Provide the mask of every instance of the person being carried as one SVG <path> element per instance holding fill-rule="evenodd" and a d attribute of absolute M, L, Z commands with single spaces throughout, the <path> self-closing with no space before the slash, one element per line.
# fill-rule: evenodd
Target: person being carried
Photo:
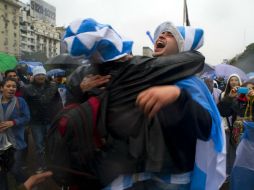
<path fill-rule="evenodd" d="M 65 39 L 69 52 L 73 55 L 79 55 L 84 54 L 92 62 L 91 67 L 86 70 L 86 74 L 98 74 L 106 76 L 111 74 L 111 80 L 103 90 L 100 86 L 91 90 L 85 91 L 91 96 L 99 96 L 100 106 L 97 128 L 101 137 L 106 138 L 106 146 L 96 158 L 97 163 L 95 165 L 96 174 L 104 186 L 107 185 L 121 174 L 130 173 L 135 173 L 141 171 L 161 172 L 165 163 L 171 164 L 168 152 L 165 148 L 164 137 L 162 131 L 162 127 L 156 116 L 150 120 L 135 104 L 136 98 L 140 92 L 152 86 L 160 85 L 168 85 L 179 80 L 192 75 L 200 71 L 199 65 L 203 60 L 202 56 L 195 51 L 185 52 L 175 55 L 152 58 L 133 56 L 130 55 L 132 43 L 123 41 L 119 35 L 113 30 L 111 26 L 98 23 L 91 19 L 87 19 L 74 22 L 67 28 Z M 197 109 L 207 116 L 208 119 L 199 122 L 211 124 L 210 114 L 199 105 L 194 102 L 187 91 L 181 90 L 178 86 L 173 85 L 169 86 L 172 90 L 167 97 L 167 104 L 175 102 L 178 106 L 186 103 L 187 106 L 195 104 Z M 205 132 L 204 140 L 208 138 L 210 134 L 210 126 L 202 132 Z M 75 92 L 75 88 L 71 88 L 70 92 Z M 70 81 L 77 75 L 72 75 Z M 79 88 L 79 81 L 75 86 Z M 62 135 L 65 134 L 61 127 Z M 86 126 L 88 122 L 82 124 Z M 166 153 L 167 157 L 163 158 Z"/>

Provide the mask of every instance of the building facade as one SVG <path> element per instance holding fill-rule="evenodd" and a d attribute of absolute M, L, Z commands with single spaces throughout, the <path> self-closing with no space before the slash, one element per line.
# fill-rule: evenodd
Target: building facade
<path fill-rule="evenodd" d="M 48 23 L 41 20 L 33 20 L 32 23 L 33 28 L 34 26 L 35 44 L 36 44 L 35 48 L 37 52 L 45 52 L 47 57 L 50 58 L 60 54 L 60 44 L 61 38 L 60 34 L 55 27 Z"/>
<path fill-rule="evenodd" d="M 20 41 L 20 34 L 19 17 L 20 13 L 19 11 L 21 6 L 17 0 L 0 0 L 0 52 L 4 52 L 15 56 L 18 57 L 20 53 L 19 45 Z"/>
<path fill-rule="evenodd" d="M 57 29 L 55 25 L 55 8 L 44 1 L 40 0 L 31 0 L 31 5 L 27 4 L 26 6 L 24 3 L 21 9 L 20 26 L 21 39 L 20 46 L 21 54 L 27 54 L 27 53 L 31 54 L 35 52 L 43 53 L 49 58 L 53 57 L 60 54 L 60 45 L 61 35 Z M 45 13 L 44 10 L 48 10 Z"/>

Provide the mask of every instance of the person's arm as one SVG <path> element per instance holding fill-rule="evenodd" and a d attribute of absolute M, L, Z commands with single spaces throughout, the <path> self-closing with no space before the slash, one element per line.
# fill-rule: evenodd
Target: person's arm
<path fill-rule="evenodd" d="M 11 127 L 19 127 L 20 125 L 24 126 L 23 125 L 29 122 L 30 118 L 30 112 L 28 107 L 24 99 L 22 98 L 17 98 L 18 104 L 19 104 L 18 108 L 16 105 L 15 108 L 17 113 L 16 118 L 13 118 L 13 120 L 9 120 L 1 122 L 0 125 L 0 132 L 4 132 L 7 129 Z"/>
<path fill-rule="evenodd" d="M 33 175 L 28 178 L 24 183 L 25 184 L 20 185 L 18 188 L 18 190 L 30 190 L 36 185 L 41 183 L 53 175 L 54 174 L 50 171 L 48 171 L 38 174 Z"/>
<path fill-rule="evenodd" d="M 204 57 L 199 53 L 195 51 L 189 51 L 191 52 L 178 53 L 180 54 L 169 56 L 165 56 L 156 58 L 140 57 L 134 57 L 120 69 L 116 76 L 113 76 L 107 89 L 109 90 L 110 96 L 110 101 L 115 103 L 113 105 L 120 105 L 126 102 L 135 101 L 139 93 L 145 90 L 150 87 L 155 86 L 172 84 L 184 78 L 194 75 L 202 69 L 204 65 Z"/>
<path fill-rule="evenodd" d="M 26 102 L 23 98 L 20 97 L 18 98 L 17 99 L 19 106 L 17 107 L 16 105 L 15 109 L 20 109 L 15 111 L 17 111 L 17 116 L 19 116 L 12 121 L 14 121 L 14 125 L 17 126 L 27 124 L 30 120 L 30 111 L 28 106 Z"/>
<path fill-rule="evenodd" d="M 154 116 L 159 110 L 167 105 L 176 102 L 179 97 L 181 93 L 181 92 L 180 88 L 174 85 L 170 85 L 166 86 L 160 86 L 152 87 L 148 89 L 141 92 L 138 96 L 136 100 L 136 103 L 150 118 Z"/>
<path fill-rule="evenodd" d="M 212 125 L 212 119 L 210 113 L 204 108 L 200 104 L 193 100 L 186 90 L 181 89 L 176 86 L 163 86 L 158 87 L 153 87 L 146 90 L 141 93 L 138 97 L 136 102 L 138 106 L 139 106 L 151 117 L 155 115 L 158 111 L 160 120 L 168 126 L 178 126 L 180 121 L 182 126 L 186 127 L 186 130 L 189 126 L 194 127 L 192 131 L 194 135 L 203 140 L 206 140 L 210 137 L 210 133 Z"/>
<path fill-rule="evenodd" d="M 144 58 L 140 60 L 138 59 L 134 60 L 136 63 L 132 68 L 124 69 L 121 75 L 122 75 L 130 80 L 138 80 L 135 82 L 142 84 L 149 82 L 153 86 L 163 84 L 168 84 L 174 82 L 172 81 L 177 81 L 186 77 L 192 76 L 199 72 L 203 69 L 205 57 L 202 54 L 196 51 L 187 51 L 189 52 L 184 52 L 174 55 L 164 56 L 153 58 Z M 136 72 L 139 74 L 132 74 Z M 139 62 L 143 62 L 140 65 Z"/>

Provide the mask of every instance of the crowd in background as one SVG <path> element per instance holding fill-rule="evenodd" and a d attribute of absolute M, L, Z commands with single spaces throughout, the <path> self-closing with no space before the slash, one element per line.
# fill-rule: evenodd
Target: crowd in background
<path fill-rule="evenodd" d="M 82 73 L 79 80 L 73 82 L 74 78 L 68 78 L 72 85 L 66 86 L 66 78 L 56 76 L 52 78 L 47 77 L 46 69 L 41 66 L 34 67 L 31 75 L 25 75 L 19 68 L 11 70 L 7 70 L 1 78 L 0 91 L 0 145 L 1 157 L 0 186 L 2 190 L 8 190 L 8 174 L 13 175 L 17 184 L 25 184 L 25 188 L 30 189 L 36 184 L 47 177 L 52 175 L 51 171 L 45 174 L 47 167 L 45 155 L 45 140 L 52 123 L 58 114 L 71 103 L 76 103 L 81 104 L 93 96 L 99 96 L 115 75 L 115 73 L 120 72 L 122 66 L 115 63 L 111 64 L 111 58 L 101 61 L 102 63 L 109 62 L 110 64 L 103 64 L 95 67 L 85 68 L 85 71 L 78 70 L 78 74 Z M 163 107 L 163 111 L 159 112 L 158 117 L 161 123 L 163 132 L 169 133 L 164 125 L 177 126 L 186 126 L 191 121 L 193 125 L 200 126 L 211 126 L 215 119 L 206 109 L 205 104 L 218 105 L 214 112 L 218 109 L 222 120 L 222 125 L 226 135 L 227 162 L 226 169 L 227 178 L 225 183 L 235 184 L 232 174 L 236 156 L 237 148 L 245 131 L 245 121 L 253 122 L 254 84 L 253 80 L 243 81 L 235 72 L 227 78 L 221 78 L 213 75 L 202 78 L 207 85 L 209 91 L 213 98 L 213 103 L 210 102 L 208 95 L 203 96 L 207 89 L 201 85 L 200 79 L 192 78 L 182 79 L 169 85 L 170 89 L 157 85 L 153 88 L 143 89 L 142 93 L 138 94 L 136 103 L 151 118 Z M 188 151 L 196 148 L 196 139 L 209 140 L 211 128 L 196 128 L 195 137 L 188 136 L 193 130 L 192 128 L 186 135 L 186 144 L 180 145 L 179 139 L 174 139 L 177 130 L 171 135 L 166 136 L 174 140 L 167 142 L 177 156 L 171 159 L 181 160 L 183 165 L 178 168 L 172 165 L 171 170 L 176 169 L 182 176 L 173 176 L 181 178 L 180 182 L 176 178 L 174 182 L 181 188 L 185 190 L 190 189 L 191 185 L 190 178 L 190 171 L 194 171 L 193 166 L 195 159 L 195 152 Z M 182 43 L 178 36 L 173 29 L 171 23 L 164 23 L 156 29 L 155 39 L 157 40 L 157 47 L 155 44 L 155 55 L 157 62 L 162 61 L 157 57 L 173 54 L 178 54 Z M 145 172 L 138 176 L 133 172 L 139 179 L 131 182 L 136 184 L 125 189 L 146 189 L 146 187 L 157 189 L 159 187 L 171 189 L 178 189 L 174 186 L 166 185 L 161 181 L 167 177 L 162 171 L 159 176 Z M 120 117 L 120 113 L 125 116 L 123 112 L 111 109 L 107 114 L 111 120 L 107 121 L 112 128 L 110 132 L 112 133 L 111 141 L 117 141 L 119 137 L 125 138 L 123 134 L 118 134 L 118 129 L 114 129 L 113 127 Z M 28 146 L 28 135 L 29 131 L 32 135 L 35 147 L 36 165 L 32 172 L 28 172 L 27 158 Z M 151 94 L 158 94 L 162 102 L 161 96 L 168 98 L 165 104 L 170 102 L 170 106 L 160 106 L 156 109 L 155 102 L 151 109 L 149 102 L 152 98 Z M 172 37 L 176 39 L 174 42 L 176 49 L 171 49 L 169 54 L 168 52 L 160 54 L 160 49 L 164 47 L 164 40 Z M 107 170 L 100 181 L 106 188 L 110 186 L 114 187 L 115 183 L 119 180 L 119 176 L 113 176 L 111 180 L 106 180 L 107 176 Z M 115 151 L 121 152 L 120 147 L 128 152 L 127 148 L 134 151 L 130 145 L 117 142 L 120 148 Z M 104 165 L 108 160 L 104 156 L 97 170 L 101 171 L 106 170 Z M 204 101 L 206 103 L 200 105 L 195 102 L 195 97 L 192 93 L 203 98 L 200 102 Z M 188 87 L 196 84 L 201 92 L 195 93 Z M 122 64 L 131 60 L 140 61 L 129 57 L 122 57 L 127 59 L 118 61 Z M 174 120 L 166 119 L 169 112 L 174 118 Z M 146 183 L 141 180 L 148 174 L 150 175 L 149 180 L 144 180 Z M 168 97 L 169 92 L 174 92 L 174 97 Z M 174 111 L 181 108 L 181 111 L 174 115 Z M 30 179 L 28 175 L 38 173 Z M 180 156 L 179 150 L 183 151 L 183 157 Z M 117 111 L 118 117 L 112 117 Z M 129 176 L 121 175 L 122 179 Z M 189 150 L 185 150 L 188 145 Z M 38 176 L 41 172 L 43 176 Z M 110 164 L 107 169 L 112 167 Z M 231 189 L 235 188 L 232 184 Z M 130 51 L 125 53 L 129 55 Z M 182 130 L 188 130 L 183 127 Z M 214 107 L 210 106 L 209 109 Z"/>

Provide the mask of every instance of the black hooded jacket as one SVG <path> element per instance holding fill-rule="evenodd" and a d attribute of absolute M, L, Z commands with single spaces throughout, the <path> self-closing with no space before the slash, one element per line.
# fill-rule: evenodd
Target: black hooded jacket
<path fill-rule="evenodd" d="M 62 105 L 60 96 L 58 90 L 57 85 L 54 83 L 46 81 L 44 85 L 38 85 L 34 82 L 28 85 L 24 88 L 24 92 L 23 96 L 24 98 L 27 102 L 29 106 L 31 114 L 31 119 L 30 123 L 35 124 L 50 124 L 53 118 L 57 113 L 59 111 L 62 109 Z"/>
<path fill-rule="evenodd" d="M 135 104 L 137 95 L 142 91 L 150 87 L 158 85 L 167 85 L 171 84 L 186 77 L 191 76 L 202 70 L 204 63 L 204 57 L 196 51 L 181 53 L 177 55 L 154 58 L 142 57 L 133 57 L 129 62 L 111 62 L 86 68 L 84 74 L 99 74 L 104 75 L 108 74 L 112 75 L 112 79 L 107 86 L 105 91 L 94 89 L 88 93 L 95 95 L 100 94 L 101 103 L 97 126 L 101 136 L 107 139 L 106 147 L 96 159 L 96 165 L 97 175 L 103 184 L 106 185 L 121 174 L 141 172 L 141 171 L 160 172 L 166 167 L 173 173 L 180 173 L 192 170 L 194 165 L 195 146 L 197 137 L 206 140 L 210 137 L 211 118 L 207 110 L 192 100 L 192 99 L 184 89 L 178 100 L 172 105 L 165 108 L 153 119 L 149 119 Z M 84 76 L 81 77 L 78 73 L 74 73 L 69 80 L 69 89 L 76 95 L 79 84 Z"/>

